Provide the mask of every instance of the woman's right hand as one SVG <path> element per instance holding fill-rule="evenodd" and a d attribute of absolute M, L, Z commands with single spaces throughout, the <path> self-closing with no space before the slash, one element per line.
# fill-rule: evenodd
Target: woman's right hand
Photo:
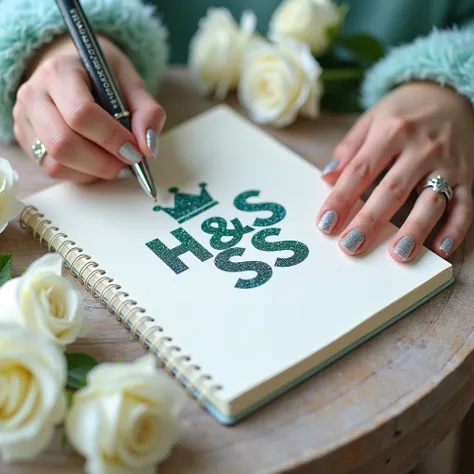
<path fill-rule="evenodd" d="M 125 128 L 95 102 L 91 92 L 91 84 L 73 43 L 69 38 L 61 38 L 39 53 L 31 64 L 26 80 L 19 89 L 13 113 L 15 137 L 28 156 L 35 159 L 31 148 L 37 137 L 44 145 L 48 154 L 41 160 L 41 168 L 53 179 L 70 181 L 80 184 L 90 183 L 99 179 L 111 180 L 124 175 L 130 163 L 140 161 L 143 157 L 156 158 L 158 151 L 158 137 L 163 127 L 166 117 L 164 110 L 148 92 L 143 81 L 126 55 L 109 40 L 100 37 L 101 46 L 126 102 L 132 118 L 132 133 Z"/>

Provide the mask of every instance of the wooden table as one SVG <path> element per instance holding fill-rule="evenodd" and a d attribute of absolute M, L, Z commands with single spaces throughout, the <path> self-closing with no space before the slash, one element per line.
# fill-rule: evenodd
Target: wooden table
<path fill-rule="evenodd" d="M 160 474 L 201 473 L 212 474 L 289 472 L 326 474 L 333 473 L 370 474 L 405 473 L 415 466 L 426 453 L 460 422 L 474 400 L 474 379 L 472 375 L 474 364 L 474 276 L 473 231 L 454 256 L 453 261 L 457 283 L 422 307 L 333 365 L 236 426 L 230 428 L 221 426 L 189 399 L 183 415 L 185 425 L 182 437 L 169 459 L 160 466 Z M 268 130 L 297 152 L 321 167 L 330 159 L 332 148 L 355 120 L 347 117 L 323 117 L 315 121 L 302 120 L 283 130 Z M 83 294 L 94 327 L 89 337 L 72 346 L 73 351 L 88 351 L 102 361 L 119 359 L 134 360 L 145 352 L 137 342 L 131 342 L 127 332 L 75 282 Z M 168 75 L 158 97 L 168 112 L 167 127 L 171 127 L 210 107 L 213 103 L 199 98 L 184 70 L 174 69 Z M 61 449 L 58 441 L 47 453 L 30 465 L 0 466 L 2 474 L 82 473 L 82 460 L 75 454 Z M 0 249 L 15 253 L 14 267 L 18 272 L 46 252 L 14 222 L 0 238 Z M 21 175 L 21 197 L 52 184 L 51 180 L 41 174 L 16 146 L 2 146 L 0 155 L 10 159 Z"/>

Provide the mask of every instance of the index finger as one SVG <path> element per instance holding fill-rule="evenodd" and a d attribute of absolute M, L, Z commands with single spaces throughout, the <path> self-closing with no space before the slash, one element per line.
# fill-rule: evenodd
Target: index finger
<path fill-rule="evenodd" d="M 69 127 L 75 132 L 99 146 L 126 164 L 141 162 L 143 157 L 136 145 L 136 141 L 132 132 L 128 130 L 99 105 L 95 101 L 84 77 L 85 71 L 63 69 L 57 74 L 52 75 L 48 87 L 48 93 Z"/>
<path fill-rule="evenodd" d="M 129 108 L 132 115 L 132 130 L 135 137 L 143 154 L 149 157 L 157 158 L 159 147 L 159 137 L 166 119 L 166 114 L 164 110 L 148 90 L 144 82 L 127 58 L 121 63 L 121 67 L 117 73 L 117 79 L 122 89 Z"/>

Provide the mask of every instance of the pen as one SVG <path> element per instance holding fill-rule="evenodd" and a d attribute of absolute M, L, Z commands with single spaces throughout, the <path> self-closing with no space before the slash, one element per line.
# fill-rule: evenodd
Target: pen
<path fill-rule="evenodd" d="M 85 68 L 91 80 L 94 96 L 98 104 L 131 132 L 131 121 L 130 114 L 125 105 L 96 37 L 78 0 L 55 0 Z M 139 164 L 128 165 L 147 195 L 156 201 L 156 189 L 152 175 L 146 159 L 143 159 Z"/>

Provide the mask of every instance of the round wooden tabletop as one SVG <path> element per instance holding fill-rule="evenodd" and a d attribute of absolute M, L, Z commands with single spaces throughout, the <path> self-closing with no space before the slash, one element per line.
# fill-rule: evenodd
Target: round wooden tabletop
<path fill-rule="evenodd" d="M 160 465 L 159 474 L 202 473 L 273 473 L 278 472 L 332 474 L 341 473 L 380 474 L 409 472 L 431 448 L 460 422 L 474 400 L 474 380 L 472 374 L 474 359 L 474 272 L 473 231 L 453 257 L 456 281 L 450 288 L 320 373 L 233 427 L 223 427 L 189 399 L 183 414 L 183 433 L 170 458 Z M 324 116 L 314 121 L 300 120 L 283 130 L 265 129 L 302 156 L 321 167 L 330 159 L 332 148 L 351 126 L 355 118 Z M 100 304 L 88 296 L 80 285 L 75 283 L 84 296 L 93 326 L 91 334 L 71 347 L 71 351 L 87 351 L 102 361 L 119 359 L 134 360 L 145 352 Z M 167 129 L 212 106 L 212 102 L 199 97 L 184 69 L 171 69 L 159 93 L 159 98 L 168 113 Z M 60 449 L 60 435 L 48 452 L 30 464 L 0 466 L 3 474 L 33 473 L 37 474 L 82 473 L 82 459 L 70 451 Z M 14 222 L 0 238 L 1 252 L 12 252 L 17 274 L 46 251 Z M 2 146 L 0 155 L 9 159 L 21 174 L 21 197 L 52 184 L 16 146 Z M 233 99 L 230 104 L 241 110 Z"/>

